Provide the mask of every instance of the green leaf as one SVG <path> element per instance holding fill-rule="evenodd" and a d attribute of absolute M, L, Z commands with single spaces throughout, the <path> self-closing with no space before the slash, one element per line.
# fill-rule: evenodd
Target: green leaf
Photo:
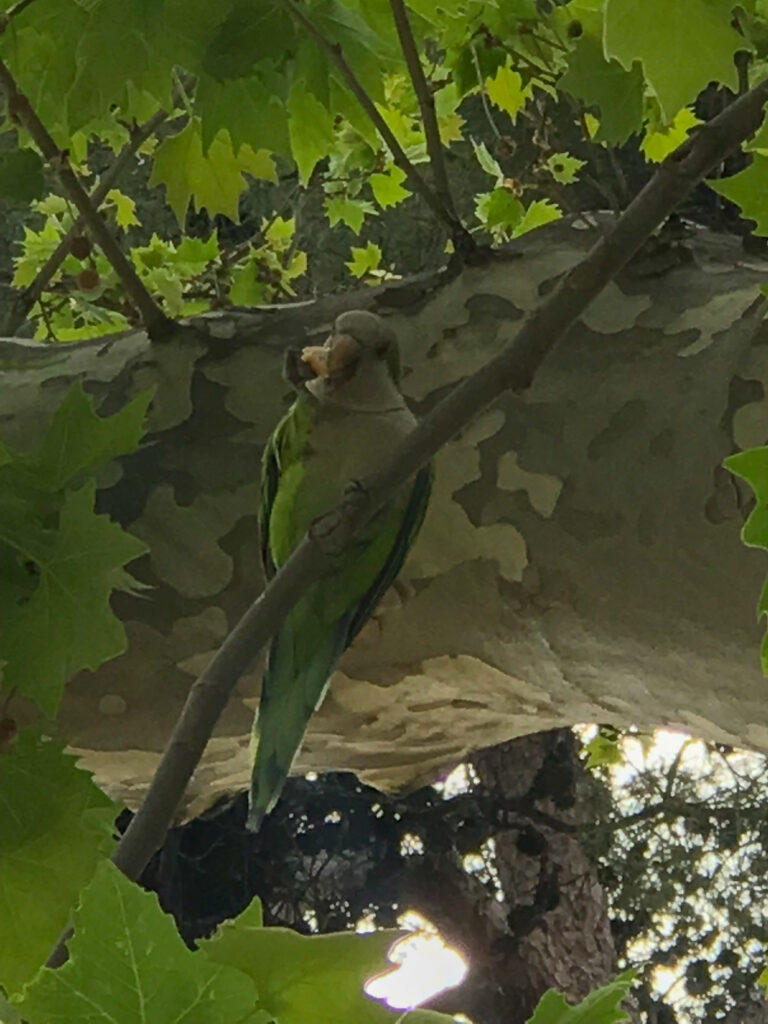
<path fill-rule="evenodd" d="M 759 975 L 757 979 L 757 984 L 764 988 L 768 994 L 768 966 L 766 966 Z"/>
<path fill-rule="evenodd" d="M 745 545 L 768 550 L 768 447 L 756 447 L 734 454 L 723 461 L 724 467 L 747 482 L 755 493 L 756 504 L 743 526 L 741 532 L 741 539 Z M 766 578 L 757 602 L 757 618 L 768 617 L 768 578 Z M 761 651 L 763 673 L 768 677 L 768 633 L 763 640 Z"/>
<path fill-rule="evenodd" d="M 486 79 L 485 84 L 486 92 L 493 103 L 508 114 L 514 122 L 532 94 L 531 86 L 523 84 L 522 76 L 508 66 L 498 67 L 495 77 Z"/>
<path fill-rule="evenodd" d="M 112 188 L 106 195 L 106 201 L 113 204 L 115 208 L 115 220 L 119 227 L 126 229 L 131 226 L 136 226 L 140 225 L 140 221 L 136 215 L 136 204 L 134 200 L 117 189 Z"/>
<path fill-rule="evenodd" d="M 65 683 L 76 671 L 96 668 L 127 648 L 124 627 L 111 609 L 110 596 L 115 587 L 127 588 L 131 581 L 122 567 L 146 551 L 146 545 L 105 517 L 94 513 L 95 485 L 92 481 L 77 491 L 65 493 L 57 531 L 44 527 L 20 503 L 5 495 L 0 502 L 0 549 L 8 548 L 30 580 L 33 590 L 24 592 L 19 578 L 13 578 L 14 587 L 0 589 L 0 658 L 6 662 L 3 671 L 4 686 L 31 698 L 48 714 L 55 714 Z"/>
<path fill-rule="evenodd" d="M 305 86 L 302 82 L 295 82 L 288 99 L 289 131 L 292 153 L 297 165 L 301 184 L 306 185 L 317 163 L 328 155 L 334 144 L 333 118 L 328 111 Z"/>
<path fill-rule="evenodd" d="M 112 416 L 102 417 L 95 412 L 92 399 L 85 394 L 78 382 L 69 391 L 54 414 L 50 427 L 37 447 L 30 452 L 15 457 L 16 466 L 32 476 L 35 486 L 51 493 L 57 492 L 84 474 L 92 474 L 115 458 L 137 450 L 145 430 L 146 413 L 153 396 L 152 390 L 142 392 Z"/>
<path fill-rule="evenodd" d="M 581 100 L 587 106 L 600 108 L 600 126 L 595 135 L 595 141 L 619 146 L 641 129 L 643 116 L 643 77 L 639 63 L 631 63 L 628 71 L 618 61 L 606 59 L 600 40 L 585 34 L 568 57 L 568 69 L 558 82 L 558 88 Z"/>
<path fill-rule="evenodd" d="M 615 730 L 606 730 L 601 728 L 596 735 L 584 748 L 587 755 L 586 765 L 589 770 L 602 766 L 608 766 L 620 763 L 622 759 L 622 753 L 618 741 L 620 734 Z"/>
<path fill-rule="evenodd" d="M 740 207 L 742 216 L 757 223 L 752 233 L 762 236 L 768 235 L 768 157 L 758 153 L 753 156 L 751 164 L 744 171 L 725 179 L 707 180 L 707 184 L 715 191 L 729 199 Z"/>
<path fill-rule="evenodd" d="M 653 130 L 648 130 L 641 144 L 641 150 L 649 161 L 660 162 L 685 141 L 694 126 L 703 122 L 688 108 L 683 108 L 675 116 L 670 125 Z"/>
<path fill-rule="evenodd" d="M 358 235 L 367 213 L 376 213 L 375 207 L 367 201 L 339 197 L 331 198 L 325 198 L 324 206 L 329 222 L 332 227 L 341 221 L 345 223 Z"/>
<path fill-rule="evenodd" d="M 396 205 L 411 194 L 402 184 L 406 177 L 405 172 L 392 162 L 382 173 L 372 173 L 369 177 L 369 182 L 376 202 L 384 209 Z"/>
<path fill-rule="evenodd" d="M 252 151 L 245 151 L 242 158 L 234 153 L 229 135 L 222 129 L 213 140 L 207 153 L 203 154 L 200 119 L 193 117 L 181 132 L 164 140 L 156 150 L 150 185 L 165 184 L 169 203 L 182 227 L 191 198 L 197 210 L 205 208 L 211 217 L 221 212 L 236 224 L 239 220 L 238 205 L 239 197 L 246 187 L 242 171 L 253 167 Z"/>
<path fill-rule="evenodd" d="M 606 55 L 617 59 L 629 70 L 637 60 L 642 62 L 646 78 L 659 102 L 665 121 L 670 122 L 677 111 L 691 103 L 710 82 L 717 82 L 737 91 L 738 83 L 734 54 L 745 47 L 744 39 L 731 27 L 733 0 L 642 0 L 606 0 L 604 40 Z"/>
<path fill-rule="evenodd" d="M 392 1011 L 363 992 L 364 981 L 387 967 L 386 952 L 401 933 L 384 930 L 367 934 L 344 933 L 307 936 L 283 928 L 262 928 L 260 906 L 252 905 L 235 920 L 224 924 L 213 939 L 201 943 L 202 948 L 212 961 L 238 968 L 254 980 L 259 993 L 259 1007 L 281 1024 L 337 1024 L 341 1021 L 353 1021 L 357 1024 L 392 1024 Z"/>
<path fill-rule="evenodd" d="M 252 253 L 251 258 L 243 265 L 236 268 L 233 272 L 231 285 L 228 296 L 232 303 L 239 306 L 254 306 L 265 302 L 267 296 L 264 283 L 259 279 L 260 267 L 258 261 Z"/>
<path fill-rule="evenodd" d="M 495 178 L 498 187 L 504 179 L 504 174 L 499 164 L 489 151 L 483 141 L 479 143 L 472 139 L 472 143 L 475 155 L 482 169 L 488 174 Z"/>
<path fill-rule="evenodd" d="M 23 1024 L 21 1017 L 16 1008 L 12 1006 L 0 991 L 0 1024 Z"/>
<path fill-rule="evenodd" d="M 435 1011 L 431 1010 L 416 1009 L 407 1012 L 397 1019 L 396 1024 L 455 1024 L 456 1020 L 453 1016 Z"/>
<path fill-rule="evenodd" d="M 0 153 L 0 196 L 23 203 L 28 203 L 41 197 L 45 191 L 45 185 L 42 160 L 36 152 L 28 149 L 20 149 Z"/>
<path fill-rule="evenodd" d="M 526 210 L 524 215 L 514 229 L 512 237 L 518 237 L 530 231 L 561 218 L 563 214 L 559 206 L 546 199 L 533 201 Z"/>
<path fill-rule="evenodd" d="M 355 278 L 360 278 L 374 270 L 378 269 L 380 265 L 382 253 L 380 247 L 374 243 L 369 241 L 365 247 L 352 247 L 351 251 L 352 255 L 352 259 L 345 264 Z"/>
<path fill-rule="evenodd" d="M 81 888 L 90 880 L 98 862 L 112 850 L 116 807 L 93 783 L 89 774 L 77 768 L 75 758 L 62 753 L 62 743 L 45 738 L 30 730 L 21 730 L 14 748 L 0 755 L 0 980 L 8 993 L 18 992 L 34 975 L 52 949 L 71 912 Z"/>
<path fill-rule="evenodd" d="M 226 129 L 236 150 L 245 143 L 257 150 L 264 149 L 290 158 L 291 152 L 288 130 L 288 116 L 285 104 L 288 92 L 287 80 L 272 67 L 257 69 L 251 77 L 219 81 L 205 73 L 200 76 L 196 92 L 196 110 L 201 115 L 203 151 L 207 152 L 209 146 L 221 129 Z"/>
<path fill-rule="evenodd" d="M 179 935 L 172 918 L 161 911 L 156 898 L 123 876 L 110 862 L 102 862 L 82 897 L 82 904 L 75 915 L 73 936 L 68 945 L 70 959 L 60 969 L 43 969 L 18 1002 L 23 1016 L 31 1024 L 151 1024 L 247 1024 L 266 1020 L 256 1010 L 258 995 L 252 981 L 243 973 L 228 966 L 213 966 L 201 952 L 190 952 Z"/>
<path fill-rule="evenodd" d="M 578 180 L 578 172 L 581 167 L 585 166 L 586 161 L 574 157 L 570 154 L 566 152 L 559 152 L 551 155 L 547 160 L 545 165 L 556 181 L 563 184 L 570 184 Z"/>
<path fill-rule="evenodd" d="M 477 216 L 486 228 L 493 233 L 507 234 L 521 222 L 525 210 L 520 200 L 504 187 L 498 187 L 491 192 L 483 194 L 477 196 L 476 209 Z"/>
<path fill-rule="evenodd" d="M 576 1006 L 570 1005 L 560 993 L 550 990 L 542 996 L 528 1024 L 614 1024 L 628 1018 L 628 1014 L 623 1011 L 619 1005 L 626 995 L 634 980 L 636 974 L 635 970 L 628 970 L 619 975 L 614 981 L 592 992 Z"/>

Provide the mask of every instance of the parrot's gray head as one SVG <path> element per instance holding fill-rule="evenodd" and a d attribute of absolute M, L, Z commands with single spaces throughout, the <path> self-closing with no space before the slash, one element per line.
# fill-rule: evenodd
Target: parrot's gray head
<path fill-rule="evenodd" d="M 318 378 L 322 378 L 330 384 L 342 384 L 354 377 L 361 368 L 372 363 L 386 366 L 395 385 L 399 382 L 400 372 L 399 352 L 395 334 L 377 314 L 362 310 L 349 310 L 336 317 L 331 333 L 322 346 L 311 346 L 303 349 L 301 358 L 312 370 Z"/>

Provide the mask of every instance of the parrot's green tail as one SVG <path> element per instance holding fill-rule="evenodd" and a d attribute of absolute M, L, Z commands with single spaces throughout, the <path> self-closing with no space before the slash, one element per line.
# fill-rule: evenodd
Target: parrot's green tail
<path fill-rule="evenodd" d="M 323 700 L 331 674 L 346 645 L 348 629 L 348 615 L 338 622 L 336 628 L 317 630 L 318 616 L 306 599 L 292 610 L 272 644 L 262 686 L 261 700 L 251 736 L 252 770 L 248 815 L 246 826 L 250 831 L 258 831 L 264 816 L 270 812 L 276 803 L 300 746 L 310 718 Z"/>

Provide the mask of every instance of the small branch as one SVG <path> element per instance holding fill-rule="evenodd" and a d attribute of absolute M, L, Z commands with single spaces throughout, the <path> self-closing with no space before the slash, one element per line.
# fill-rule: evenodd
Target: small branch
<path fill-rule="evenodd" d="M 475 250 L 476 243 L 459 219 L 450 189 L 436 114 L 434 95 L 424 74 L 418 51 L 403 0 L 389 0 L 404 57 L 419 105 L 424 129 L 427 149 L 434 179 L 437 196 L 454 223 L 452 238 L 456 251 L 468 253 Z"/>
<path fill-rule="evenodd" d="M 117 846 L 112 861 L 129 877 L 136 880 L 163 840 L 216 723 L 242 673 L 275 632 L 298 599 L 332 566 L 335 556 L 365 524 L 430 459 L 466 425 L 504 393 L 528 389 L 540 365 L 590 303 L 640 249 L 656 228 L 712 167 L 759 127 L 768 95 L 768 78 L 735 102 L 686 141 L 661 166 L 609 232 L 598 238 L 583 260 L 562 277 L 557 286 L 523 325 L 511 344 L 453 390 L 429 412 L 386 463 L 363 482 L 309 532 L 234 628 L 203 674 L 193 684 L 144 801 Z M 63 945 L 52 953 L 49 964 L 67 957 Z"/>
<path fill-rule="evenodd" d="M 79 214 L 54 251 L 43 264 L 34 280 L 19 296 L 2 328 L 3 335 L 14 335 L 46 288 L 70 251 L 73 239 L 83 231 L 84 217 Z M 152 135 L 168 117 L 167 112 L 160 110 L 143 124 L 134 129 L 129 140 L 118 155 L 113 163 L 104 173 L 88 198 L 97 211 L 115 182 L 119 179 L 128 164 L 144 141 Z"/>
<path fill-rule="evenodd" d="M 173 326 L 173 322 L 166 317 L 145 287 L 133 266 L 110 231 L 71 167 L 67 154 L 61 151 L 32 108 L 26 96 L 19 91 L 15 80 L 4 62 L 0 59 L 0 87 L 7 97 L 9 116 L 18 120 L 29 133 L 38 148 L 57 174 L 64 189 L 79 211 L 93 236 L 119 276 L 129 296 L 139 310 L 148 333 L 153 338 L 161 337 Z"/>
<path fill-rule="evenodd" d="M 482 106 L 487 120 L 497 140 L 501 138 L 501 133 L 495 122 L 489 104 L 484 81 L 475 45 L 473 42 L 470 46 L 478 82 Z"/>
<path fill-rule="evenodd" d="M 452 237 L 463 237 L 465 230 L 454 213 L 446 206 L 415 168 L 377 108 L 346 60 L 340 45 L 327 40 L 294 0 L 283 0 L 284 5 L 314 40 L 327 54 L 340 71 L 351 91 L 367 114 L 388 147 L 397 166 L 403 170 L 412 189 L 422 197 L 437 218 L 447 225 Z M 476 247 L 474 240 L 469 235 L 472 252 Z"/>

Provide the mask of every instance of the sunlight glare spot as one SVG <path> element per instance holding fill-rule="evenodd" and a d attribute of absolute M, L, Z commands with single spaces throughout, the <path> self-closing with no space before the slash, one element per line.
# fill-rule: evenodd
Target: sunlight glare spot
<path fill-rule="evenodd" d="M 392 1007 L 398 1009 L 413 1008 L 445 989 L 457 986 L 463 981 L 467 971 L 467 963 L 458 951 L 446 945 L 433 926 L 413 910 L 398 917 L 398 924 L 402 927 L 420 929 L 397 941 L 389 951 L 388 959 L 397 966 L 370 979 L 365 983 L 365 991 L 374 998 L 383 999 Z"/>

